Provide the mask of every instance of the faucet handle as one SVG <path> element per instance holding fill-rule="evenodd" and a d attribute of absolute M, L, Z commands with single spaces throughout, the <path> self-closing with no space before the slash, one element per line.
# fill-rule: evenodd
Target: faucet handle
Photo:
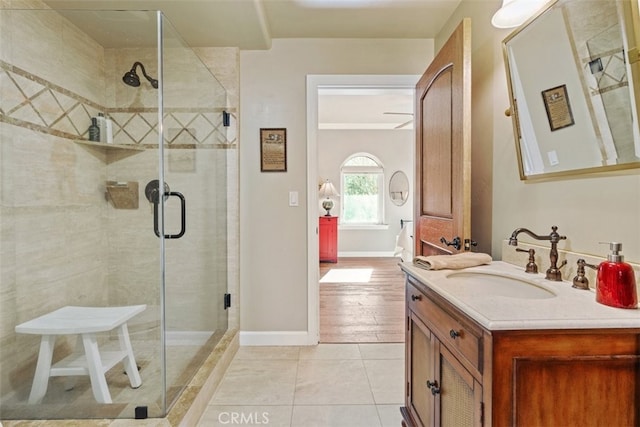
<path fill-rule="evenodd" d="M 597 270 L 598 267 L 595 265 L 586 263 L 585 259 L 578 259 L 577 262 L 578 267 L 577 268 L 577 275 L 573 279 L 573 283 L 572 287 L 577 289 L 588 290 L 589 288 L 589 282 L 585 275 L 585 267 L 588 267 Z"/>
<path fill-rule="evenodd" d="M 535 250 L 533 249 L 526 249 L 516 248 L 515 250 L 518 252 L 525 252 L 529 254 L 529 258 L 525 270 L 526 273 L 537 274 L 538 272 L 538 267 L 536 263 L 535 262 Z"/>

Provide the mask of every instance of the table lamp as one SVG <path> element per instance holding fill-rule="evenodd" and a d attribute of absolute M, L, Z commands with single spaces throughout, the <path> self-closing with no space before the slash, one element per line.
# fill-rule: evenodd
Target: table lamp
<path fill-rule="evenodd" d="M 322 206 L 327 212 L 325 216 L 331 216 L 330 211 L 334 206 L 334 202 L 330 197 L 338 197 L 339 195 L 334 185 L 327 179 L 320 188 L 319 193 L 320 198 L 325 200 L 322 201 Z"/>

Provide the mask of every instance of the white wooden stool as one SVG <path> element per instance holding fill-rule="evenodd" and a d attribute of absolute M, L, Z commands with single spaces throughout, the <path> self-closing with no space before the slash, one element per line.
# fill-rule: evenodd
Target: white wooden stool
<path fill-rule="evenodd" d="M 58 376 L 66 376 L 89 375 L 94 396 L 99 403 L 112 403 L 105 377 L 105 373 L 122 360 L 132 388 L 137 388 L 142 384 L 133 353 L 126 322 L 146 309 L 146 305 L 136 305 L 134 306 L 108 307 L 87 307 L 67 306 L 16 326 L 15 330 L 17 333 L 42 335 L 37 365 L 29 398 L 29 404 L 40 403 L 47 391 L 49 377 Z M 56 336 L 78 334 L 84 348 L 84 354 L 73 354 L 52 366 L 52 360 Z M 120 347 L 120 351 L 107 351 L 100 353 L 96 333 L 107 332 L 117 328 Z"/>

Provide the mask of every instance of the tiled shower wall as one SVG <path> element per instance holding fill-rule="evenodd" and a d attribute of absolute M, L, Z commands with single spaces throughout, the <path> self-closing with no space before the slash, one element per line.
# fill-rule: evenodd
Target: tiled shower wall
<path fill-rule="evenodd" d="M 38 337 L 16 337 L 14 325 L 64 305 L 116 305 L 159 301 L 158 240 L 152 232 L 152 205 L 144 198 L 144 185 L 157 176 L 158 152 L 148 146 L 157 144 L 157 115 L 142 98 L 156 96 L 152 89 L 134 89 L 117 82 L 134 61 L 144 59 L 149 52 L 105 50 L 63 18 L 51 13 L 27 16 L 24 12 L 10 16 L 3 10 L 0 43 L 0 186 L 0 363 L 2 374 L 0 389 L 10 390 L 10 383 L 32 369 L 38 346 Z M 167 150 L 167 178 L 171 180 L 172 190 L 181 191 L 195 204 L 197 217 L 190 220 L 190 239 L 167 244 L 167 281 L 177 285 L 168 297 L 177 302 L 167 314 L 169 323 L 177 330 L 211 328 L 197 323 L 204 313 L 189 310 L 209 286 L 189 288 L 181 285 L 186 277 L 193 283 L 229 280 L 237 286 L 237 275 L 224 256 L 228 234 L 237 236 L 237 223 L 221 224 L 228 218 L 237 218 L 237 162 L 235 132 L 228 141 L 229 130 L 222 128 L 220 111 L 194 104 L 187 87 L 168 90 L 167 101 L 176 100 L 181 93 L 185 96 L 184 105 L 172 104 L 167 122 L 173 149 Z M 140 145 L 148 149 L 132 155 L 84 147 L 72 141 L 83 137 L 93 115 L 102 109 L 114 118 L 114 143 Z M 139 182 L 139 210 L 116 210 L 104 196 L 106 180 Z M 227 80 L 237 83 L 237 49 L 219 51 L 212 48 L 200 52 L 211 58 L 228 58 L 225 67 L 236 71 Z M 159 318 L 157 307 L 150 307 L 136 326 L 143 331 Z M 194 256 L 203 256 L 212 270 L 193 269 Z M 3 0 L 0 8 L 42 4 Z M 237 84 L 229 98 L 232 116 L 237 108 Z M 214 191 L 220 182 L 228 183 L 222 193 Z M 212 250 L 204 238 L 208 236 L 217 243 Z M 228 251 L 232 260 L 237 252 L 232 244 Z M 212 173 L 202 174 L 194 180 L 195 173 L 210 169 Z M 227 277 L 210 277 L 213 272 Z M 216 202 L 227 196 L 226 203 Z M 213 229 L 217 235 L 206 235 Z"/>
<path fill-rule="evenodd" d="M 23 12 L 12 13 L 2 10 L 1 15 L 0 60 L 10 71 L 3 67 L 0 76 L 2 107 L 0 126 L 0 149 L 1 175 L 0 214 L 2 250 L 0 261 L 0 363 L 2 374 L 0 386 L 4 392 L 12 389 L 12 384 L 30 374 L 38 349 L 39 337 L 18 337 L 14 331 L 15 325 L 64 305 L 105 305 L 108 301 L 107 234 L 104 219 L 108 208 L 99 189 L 108 177 L 104 153 L 89 152 L 58 134 L 55 128 L 50 132 L 43 132 L 22 119 L 52 120 L 52 106 L 68 106 L 67 101 L 75 96 L 86 101 L 87 105 L 104 105 L 104 58 L 102 48 L 63 19 L 52 14 L 34 14 L 29 17 Z M 32 104 L 23 100 L 25 112 L 15 124 L 5 119 L 9 110 L 16 112 L 16 97 L 32 98 L 36 93 L 43 102 Z M 22 92 L 16 93 L 15 83 L 21 84 Z M 96 80 L 88 79 L 89 75 L 97 76 Z M 58 92 L 59 100 L 50 91 Z M 70 109 L 70 115 L 75 117 L 76 112 Z"/>
<path fill-rule="evenodd" d="M 591 99 L 593 111 L 594 121 L 599 126 L 602 140 L 609 159 L 609 164 L 638 160 L 635 152 L 633 130 L 628 119 L 632 114 L 629 96 L 630 90 L 623 41 L 621 36 L 619 4 L 603 2 L 594 2 L 586 9 L 579 0 L 572 0 L 566 8 L 565 15 L 569 28 L 580 29 L 571 33 L 577 52 L 576 60 L 579 64 L 586 83 L 586 91 Z"/>
<path fill-rule="evenodd" d="M 149 87 L 131 88 L 121 83 L 118 77 L 143 55 L 150 59 L 147 63 L 156 64 L 155 51 L 145 52 L 140 49 L 117 50 L 111 49 L 106 51 L 106 61 L 113 69 L 106 92 L 113 90 L 116 95 L 110 102 L 114 105 L 127 105 L 123 107 L 110 107 L 94 102 L 43 78 L 38 75 L 4 61 L 0 61 L 0 80 L 2 80 L 3 96 L 0 100 L 0 112 L 5 122 L 70 139 L 88 139 L 88 129 L 92 118 L 102 112 L 113 120 L 113 144 L 157 146 L 158 130 L 158 111 L 156 107 L 145 107 L 140 99 L 140 92 L 147 92 L 145 105 L 156 104 L 156 91 Z M 235 144 L 235 138 L 227 139 L 228 130 L 222 126 L 222 111 L 227 110 L 235 119 L 235 109 L 222 107 L 170 106 L 165 109 L 164 125 L 167 129 L 167 143 L 172 146 L 217 146 L 223 148 Z M 216 100 L 207 99 L 207 103 L 217 102 L 222 105 L 227 104 L 224 96 Z M 195 99 L 183 91 L 179 96 L 191 100 Z M 117 68 L 113 64 L 122 65 Z"/>

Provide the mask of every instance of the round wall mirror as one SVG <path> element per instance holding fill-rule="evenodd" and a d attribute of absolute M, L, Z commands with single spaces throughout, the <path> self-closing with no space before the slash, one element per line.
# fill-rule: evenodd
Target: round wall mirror
<path fill-rule="evenodd" d="M 407 177 L 405 173 L 401 171 L 396 171 L 392 176 L 389 183 L 389 194 L 391 199 L 394 204 L 398 206 L 402 206 L 407 200 L 409 196 L 409 182 Z"/>

